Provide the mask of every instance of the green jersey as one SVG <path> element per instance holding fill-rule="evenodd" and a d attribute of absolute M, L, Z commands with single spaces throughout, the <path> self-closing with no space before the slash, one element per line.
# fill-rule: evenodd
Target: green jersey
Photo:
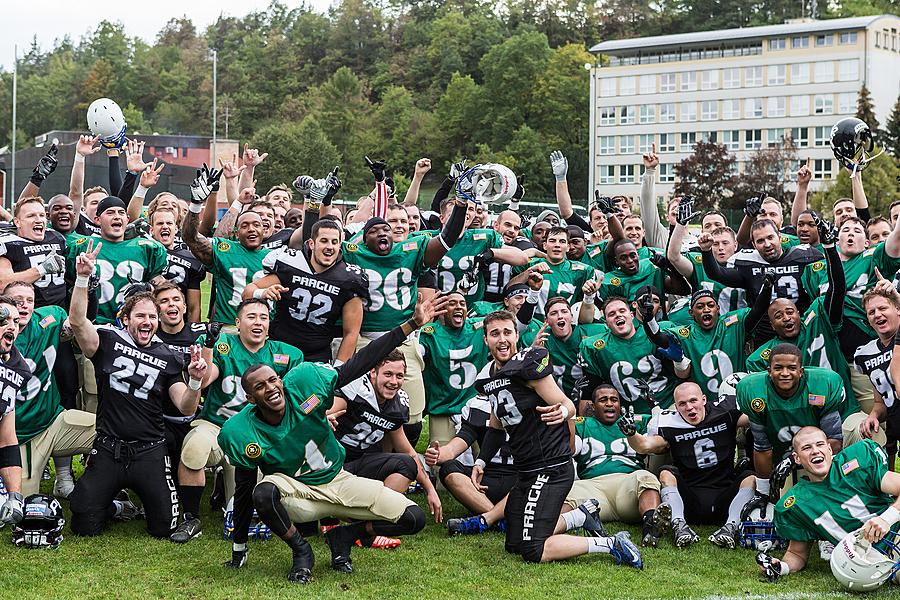
<path fill-rule="evenodd" d="M 248 405 L 224 424 L 218 438 L 218 443 L 232 465 L 249 470 L 260 469 L 264 475 L 279 474 L 286 475 L 308 485 L 318 485 L 330 482 L 341 471 L 345 457 L 345 450 L 335 437 L 326 416 L 326 412 L 332 405 L 339 373 L 331 366 L 321 363 L 301 363 L 284 378 L 285 414 L 280 424 L 271 425 L 262 420 L 256 405 Z"/>
<path fill-rule="evenodd" d="M 600 334 L 607 329 L 605 325 L 599 324 L 585 324 L 583 325 L 573 325 L 573 331 L 567 339 L 562 339 L 554 336 L 549 328 L 545 331 L 549 334 L 542 345 L 547 348 L 552 360 L 554 376 L 558 384 L 567 396 L 571 398 L 576 383 L 583 375 L 582 366 L 579 360 L 579 351 L 582 341 L 586 338 Z M 532 344 L 538 332 L 543 325 L 541 321 L 533 320 L 521 335 L 521 346 L 525 347 Z"/>
<path fill-rule="evenodd" d="M 835 544 L 851 533 L 859 529 L 870 519 L 879 515 L 893 503 L 894 498 L 881 490 L 881 482 L 888 470 L 887 456 L 884 450 L 869 438 L 849 446 L 835 455 L 826 479 L 817 483 L 802 479 L 783 496 L 776 506 L 774 520 L 777 533 L 785 539 L 805 542 L 819 540 L 829 541 Z M 897 530 L 897 524 L 892 529 Z"/>
<path fill-rule="evenodd" d="M 693 266 L 693 272 L 689 282 L 693 290 L 705 289 L 713 293 L 714 297 L 719 305 L 721 314 L 748 307 L 745 289 L 728 287 L 717 281 L 712 280 L 705 272 L 702 262 L 702 253 L 694 252 L 689 252 L 684 255 L 690 260 Z"/>
<path fill-rule="evenodd" d="M 616 423 L 607 425 L 594 417 L 578 417 L 575 421 L 575 453 L 574 457 L 578 479 L 589 479 L 616 473 L 630 473 L 644 468 L 644 456 L 636 453 L 628 443 L 626 436 L 622 433 Z M 649 419 L 648 415 L 635 415 L 635 426 L 638 433 L 646 434 Z"/>
<path fill-rule="evenodd" d="M 167 268 L 167 252 L 164 246 L 155 240 L 141 238 L 112 242 L 95 235 L 88 237 L 79 237 L 69 248 L 67 259 L 67 269 L 70 277 L 75 279 L 75 262 L 77 255 L 87 250 L 89 240 L 93 242 L 93 248 L 102 243 L 96 262 L 99 285 L 97 289 L 98 309 L 96 324 L 107 324 L 116 322 L 118 309 L 124 301 L 124 291 L 132 282 L 149 282 Z"/>
<path fill-rule="evenodd" d="M 746 334 L 745 321 L 751 309 L 745 308 L 720 316 L 715 326 L 709 330 L 704 330 L 695 322 L 681 326 L 671 323 L 661 323 L 660 326 L 676 337 L 685 354 L 691 361 L 691 379 L 697 383 L 710 400 L 715 401 L 722 381 L 733 373 L 744 371 Z"/>
<path fill-rule="evenodd" d="M 642 258 L 639 262 L 638 271 L 633 275 L 627 275 L 619 269 L 607 272 L 599 289 L 599 296 L 604 300 L 613 296 L 621 297 L 630 301 L 634 299 L 637 290 L 646 285 L 650 285 L 661 291 L 664 291 L 665 274 L 648 260 Z"/>
<path fill-rule="evenodd" d="M 470 229 L 464 231 L 458 240 L 439 262 L 437 269 L 438 286 L 441 291 L 445 293 L 455 290 L 463 275 L 472 268 L 475 256 L 489 249 L 499 248 L 503 247 L 503 240 L 499 233 L 492 229 Z M 479 273 L 476 286 L 470 290 L 465 296 L 469 305 L 479 301 L 484 297 L 485 283 L 483 274 Z M 431 236 L 439 235 L 439 231 L 426 231 L 420 233 Z"/>
<path fill-rule="evenodd" d="M 236 334 L 223 334 L 213 350 L 213 363 L 219 370 L 219 376 L 206 389 L 205 398 L 200 414 L 200 418 L 220 426 L 243 408 L 246 404 L 246 396 L 240 381 L 243 374 L 252 364 L 261 363 L 271 366 L 279 376 L 284 376 L 303 361 L 302 351 L 286 343 L 272 340 L 267 341 L 260 350 L 254 353 L 247 350 Z M 206 336 L 200 336 L 197 343 L 202 344 Z"/>
<path fill-rule="evenodd" d="M 662 362 L 654 353 L 656 348 L 641 328 L 637 328 L 631 338 L 623 339 L 616 336 L 606 327 L 600 334 L 582 340 L 579 351 L 585 373 L 593 375 L 613 385 L 621 395 L 623 410 L 632 405 L 635 412 L 641 414 L 650 414 L 651 408 L 642 397 L 637 382 L 638 378 L 648 382 L 658 405 L 665 409 L 673 406 L 673 392 L 678 380 L 669 361 Z"/>
<path fill-rule="evenodd" d="M 530 260 L 527 266 L 513 268 L 514 274 L 519 274 L 529 267 L 541 262 L 546 263 L 552 271 L 543 275 L 544 279 L 534 317 L 543 319 L 544 313 L 544 307 L 548 299 L 559 296 L 565 298 L 571 306 L 583 298 L 582 286 L 590 279 L 594 278 L 595 270 L 591 267 L 580 262 L 574 262 L 567 259 L 556 265 L 551 264 L 545 259 L 536 258 Z"/>
<path fill-rule="evenodd" d="M 875 333 L 868 323 L 862 304 L 862 296 L 877 283 L 875 268 L 888 280 L 892 279 L 900 267 L 900 258 L 893 258 L 886 254 L 884 242 L 872 247 L 846 261 L 842 261 L 847 287 L 844 305 L 844 316 L 862 331 L 869 333 L 872 338 L 876 337 Z M 824 293 L 828 286 L 827 271 L 824 260 L 806 266 L 801 281 L 811 298 L 816 297 Z"/>
<path fill-rule="evenodd" d="M 460 414 L 465 403 L 477 394 L 474 385 L 478 373 L 488 361 L 488 351 L 484 339 L 481 320 L 467 319 L 457 331 L 439 322 L 428 324 L 419 330 L 419 349 L 424 359 L 425 366 L 422 373 L 425 388 L 427 392 L 425 414 L 440 415 L 455 415 Z"/>
<path fill-rule="evenodd" d="M 506 308 L 502 302 L 494 303 L 483 301 L 478 301 L 471 305 L 468 316 L 472 318 L 482 318 L 495 311 L 500 310 L 505 310 Z"/>
<path fill-rule="evenodd" d="M 214 300 L 212 318 L 216 321 L 228 324 L 234 323 L 237 315 L 237 307 L 242 301 L 242 292 L 247 285 L 262 278 L 265 273 L 262 263 L 269 250 L 261 247 L 255 250 L 248 250 L 239 241 L 223 238 L 211 238 L 212 256 L 213 294 Z"/>
<path fill-rule="evenodd" d="M 773 448 L 773 459 L 776 463 L 789 454 L 793 435 L 804 426 L 819 426 L 823 417 L 834 412 L 840 413 L 841 421 L 857 409 L 855 402 L 851 411 L 845 395 L 843 382 L 838 374 L 828 370 L 809 366 L 804 372 L 797 390 L 790 398 L 783 398 L 775 389 L 767 372 L 752 373 L 741 379 L 736 388 L 738 406 L 753 424 L 763 427 Z"/>
<path fill-rule="evenodd" d="M 382 256 L 373 252 L 364 244 L 343 243 L 344 261 L 363 269 L 368 278 L 369 297 L 364 303 L 364 312 L 361 332 L 385 332 L 412 317 L 417 294 L 418 278 L 428 268 L 425 263 L 425 259 L 428 236 L 409 236 L 406 241 L 393 244 L 388 254 Z"/>
<path fill-rule="evenodd" d="M 609 242 L 608 240 L 604 240 L 598 243 L 587 245 L 585 255 L 579 260 L 585 263 L 604 273 L 617 269 L 614 259 L 608 257 L 606 252 Z M 651 255 L 651 247 L 643 246 L 637 249 L 639 260 L 649 259 Z M 658 249 L 654 249 L 660 254 L 665 254 L 664 250 Z"/>
<path fill-rule="evenodd" d="M 29 322 L 18 336 L 15 345 L 32 371 L 32 376 L 20 389 L 16 399 L 15 425 L 19 444 L 24 444 L 48 428 L 63 410 L 60 394 L 53 371 L 57 356 L 63 325 L 68 316 L 65 310 L 57 306 L 45 306 L 34 310 Z"/>
<path fill-rule="evenodd" d="M 802 245 L 802 243 L 798 237 L 792 234 L 780 233 L 781 240 L 781 244 L 784 250 L 788 249 L 795 246 Z"/>

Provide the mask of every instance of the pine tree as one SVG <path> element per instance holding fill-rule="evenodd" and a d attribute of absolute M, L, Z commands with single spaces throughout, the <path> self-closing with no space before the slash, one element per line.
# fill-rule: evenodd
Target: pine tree
<path fill-rule="evenodd" d="M 875 116 L 874 107 L 870 92 L 864 84 L 860 89 L 858 96 L 857 109 L 856 117 L 865 122 L 869 127 L 873 135 L 879 130 L 879 124 Z"/>
<path fill-rule="evenodd" d="M 900 98 L 899 96 L 894 106 L 891 114 L 886 124 L 884 134 L 884 143 L 891 154 L 896 158 L 900 158 Z"/>

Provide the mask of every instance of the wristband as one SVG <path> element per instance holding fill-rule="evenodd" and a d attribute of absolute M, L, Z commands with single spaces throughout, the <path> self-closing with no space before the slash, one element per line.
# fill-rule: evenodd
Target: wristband
<path fill-rule="evenodd" d="M 189 211 L 192 213 L 198 214 L 202 212 L 203 208 L 203 204 L 201 203 L 197 203 L 193 201 L 189 203 Z"/>
<path fill-rule="evenodd" d="M 240 212 L 242 206 L 243 206 L 241 202 L 238 200 L 236 200 L 230 205 L 229 210 L 234 210 Z"/>
<path fill-rule="evenodd" d="M 318 211 L 320 208 L 320 202 L 312 200 L 313 199 L 308 199 L 307 201 L 307 205 L 306 210 L 313 211 Z"/>
<path fill-rule="evenodd" d="M 41 263 L 35 267 L 39 273 L 40 277 L 42 277 L 46 276 L 46 268 L 43 263 Z"/>
<path fill-rule="evenodd" d="M 479 458 L 474 461 L 474 465 L 479 467 L 483 470 L 486 466 L 486 464 L 484 460 Z"/>
<path fill-rule="evenodd" d="M 539 290 L 529 289 L 528 295 L 526 301 L 531 304 L 536 304 L 538 303 L 540 291 Z"/>
<path fill-rule="evenodd" d="M 133 195 L 134 196 L 145 198 L 149 189 L 143 185 L 139 184 Z"/>
<path fill-rule="evenodd" d="M 412 317 L 406 321 L 406 324 L 410 326 L 413 331 L 418 330 L 419 326 Z"/>
<path fill-rule="evenodd" d="M 129 168 L 126 172 L 136 177 L 139 177 L 139 173 L 132 171 Z"/>
<path fill-rule="evenodd" d="M 682 360 L 674 363 L 675 366 L 678 370 L 683 371 L 687 370 L 690 367 L 691 363 L 690 359 L 685 356 Z"/>
<path fill-rule="evenodd" d="M 77 164 L 84 164 L 85 162 L 85 157 L 79 153 L 76 152 L 74 159 L 74 163 Z"/>
<path fill-rule="evenodd" d="M 447 251 L 449 251 L 451 247 L 449 246 L 443 237 L 443 232 L 437 236 L 437 238 Z"/>
<path fill-rule="evenodd" d="M 583 299 L 583 303 L 587 305 L 594 305 L 595 303 L 596 293 L 592 293 L 588 294 L 585 294 Z"/>
<path fill-rule="evenodd" d="M 202 382 L 202 380 L 193 378 L 194 377 L 190 377 L 188 384 L 188 387 L 192 390 L 196 391 L 200 389 Z"/>
<path fill-rule="evenodd" d="M 87 288 L 89 284 L 90 276 L 77 275 L 75 285 L 76 288 Z"/>
<path fill-rule="evenodd" d="M 568 408 L 564 405 L 560 405 L 560 410 L 563 416 L 563 420 L 567 420 L 569 417 L 569 412 Z"/>
<path fill-rule="evenodd" d="M 258 288 L 253 292 L 252 297 L 255 299 L 261 299 L 264 295 L 264 290 Z"/>
<path fill-rule="evenodd" d="M 766 495 L 770 494 L 770 480 L 767 478 L 759 478 L 759 476 L 756 480 L 756 491 L 761 494 Z"/>
<path fill-rule="evenodd" d="M 646 323 L 651 333 L 655 335 L 660 331 L 659 325 L 655 318 L 653 318 Z"/>
<path fill-rule="evenodd" d="M 887 523 L 889 528 L 900 521 L 900 513 L 897 509 L 892 506 L 890 506 L 882 512 L 879 516 Z"/>

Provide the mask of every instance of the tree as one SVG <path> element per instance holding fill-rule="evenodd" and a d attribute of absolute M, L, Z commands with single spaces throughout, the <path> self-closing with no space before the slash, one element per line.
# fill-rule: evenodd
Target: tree
<path fill-rule="evenodd" d="M 900 174 L 900 169 L 896 160 L 887 153 L 871 161 L 863 171 L 858 174 L 862 179 L 871 214 L 887 216 L 891 202 L 899 199 L 897 178 Z M 849 171 L 842 168 L 833 182 L 826 190 L 813 195 L 810 204 L 815 209 L 827 213 L 836 199 L 844 197 L 852 197 L 852 191 Z"/>
<path fill-rule="evenodd" d="M 310 116 L 299 123 L 291 122 L 275 122 L 259 130 L 253 137 L 252 146 L 263 149 L 275 149 L 256 171 L 258 190 L 265 190 L 276 184 L 288 183 L 298 176 L 307 174 L 317 178 L 323 177 L 336 165 L 341 164 L 341 158 L 337 149 L 328 139 L 323 129 L 314 117 Z"/>
<path fill-rule="evenodd" d="M 727 203 L 735 207 L 742 206 L 749 197 L 762 193 L 783 201 L 787 197 L 786 185 L 790 180 L 791 173 L 793 166 L 797 164 L 797 155 L 795 146 L 790 138 L 786 138 L 774 146 L 754 151 L 746 165 L 744 171 L 737 177 L 733 199 Z"/>
<path fill-rule="evenodd" d="M 875 116 L 874 105 L 869 90 L 864 84 L 860 89 L 858 96 L 857 109 L 856 117 L 865 122 L 869 127 L 873 135 L 877 133 L 880 126 Z"/>
<path fill-rule="evenodd" d="M 889 152 L 893 155 L 895 159 L 900 159 L 900 98 L 899 96 L 894 106 L 891 115 L 886 123 L 884 133 L 884 144 Z"/>
<path fill-rule="evenodd" d="M 676 195 L 692 195 L 699 210 L 711 210 L 724 205 L 723 200 L 733 190 L 736 180 L 733 170 L 736 159 L 724 145 L 701 140 L 695 144 L 693 153 L 675 166 L 675 172 L 678 178 L 675 188 Z"/>

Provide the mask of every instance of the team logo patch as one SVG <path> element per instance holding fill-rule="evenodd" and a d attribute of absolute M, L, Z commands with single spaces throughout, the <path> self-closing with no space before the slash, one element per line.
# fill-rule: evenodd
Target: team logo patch
<path fill-rule="evenodd" d="M 262 455 L 262 450 L 259 444 L 254 442 L 246 445 L 245 450 L 245 455 L 252 459 L 258 458 Z"/>
<path fill-rule="evenodd" d="M 358 250 L 358 245 L 354 243 L 348 243 L 346 246 L 346 250 L 350 252 L 357 252 Z"/>
<path fill-rule="evenodd" d="M 317 395 L 313 394 L 303 402 L 300 406 L 301 411 L 305 414 L 308 414 L 318 406 L 321 402 Z"/>
<path fill-rule="evenodd" d="M 844 464 L 840 467 L 842 472 L 845 476 L 859 467 L 858 459 L 854 459 Z"/>
<path fill-rule="evenodd" d="M 808 404 L 812 406 L 824 406 L 825 402 L 825 395 L 808 394 Z"/>
<path fill-rule="evenodd" d="M 702 255 L 697 254 L 693 256 L 693 258 L 694 262 L 698 264 L 702 264 Z"/>
<path fill-rule="evenodd" d="M 813 262 L 812 269 L 815 273 L 816 272 L 820 271 L 825 268 L 825 264 L 821 261 L 818 262 L 814 263 Z"/>
<path fill-rule="evenodd" d="M 217 250 L 221 252 L 225 252 L 229 251 L 231 246 L 229 242 L 225 241 L 220 241 L 217 246 Z"/>
<path fill-rule="evenodd" d="M 618 277 L 614 277 L 609 280 L 610 285 L 612 285 L 617 286 L 621 284 L 621 279 Z"/>
<path fill-rule="evenodd" d="M 761 398 L 758 397 L 751 400 L 750 406 L 753 411 L 759 413 L 763 411 L 766 408 L 765 401 Z"/>
<path fill-rule="evenodd" d="M 580 424 L 584 422 L 585 420 L 585 418 L 581 416 L 577 417 L 574 420 L 576 424 Z"/>
<path fill-rule="evenodd" d="M 549 364 L 549 354 L 548 354 L 544 356 L 544 357 L 540 362 L 538 368 L 537 366 L 536 370 L 538 373 L 542 372 Z"/>
<path fill-rule="evenodd" d="M 290 361 L 290 357 L 286 354 L 273 354 L 273 363 L 281 365 L 287 365 Z"/>
<path fill-rule="evenodd" d="M 686 338 L 689 337 L 690 333 L 689 329 L 685 327 L 680 327 L 682 328 L 679 328 L 677 333 L 682 337 Z"/>
<path fill-rule="evenodd" d="M 48 315 L 41 320 L 39 322 L 40 327 L 46 329 L 50 325 L 56 322 L 56 318 L 52 315 Z"/>
<path fill-rule="evenodd" d="M 594 342 L 593 346 L 597 349 L 601 349 L 604 348 L 605 344 L 604 340 L 601 339 Z"/>
<path fill-rule="evenodd" d="M 790 241 L 788 237 L 786 236 L 782 236 L 781 238 L 781 242 L 782 244 L 786 244 Z"/>
<path fill-rule="evenodd" d="M 404 244 L 403 243 L 402 250 L 405 251 L 410 251 L 417 250 L 418 248 L 418 243 L 414 241 L 412 242 L 408 242 Z"/>
<path fill-rule="evenodd" d="M 75 244 L 78 245 L 82 245 L 86 243 L 87 243 L 87 238 L 83 237 L 76 240 Z"/>
<path fill-rule="evenodd" d="M 771 355 L 771 350 L 772 349 L 768 348 L 761 352 L 761 358 L 766 361 L 768 361 Z"/>
<path fill-rule="evenodd" d="M 221 342 L 216 345 L 216 351 L 223 355 L 227 355 L 228 354 L 230 350 L 230 346 L 225 342 Z"/>
<path fill-rule="evenodd" d="M 796 497 L 792 495 L 787 497 L 784 501 L 784 506 L 785 508 L 789 508 L 793 506 L 796 502 Z"/>
<path fill-rule="evenodd" d="M 423 333 L 430 334 L 434 333 L 434 329 L 433 326 L 428 325 L 424 327 L 421 330 Z"/>

